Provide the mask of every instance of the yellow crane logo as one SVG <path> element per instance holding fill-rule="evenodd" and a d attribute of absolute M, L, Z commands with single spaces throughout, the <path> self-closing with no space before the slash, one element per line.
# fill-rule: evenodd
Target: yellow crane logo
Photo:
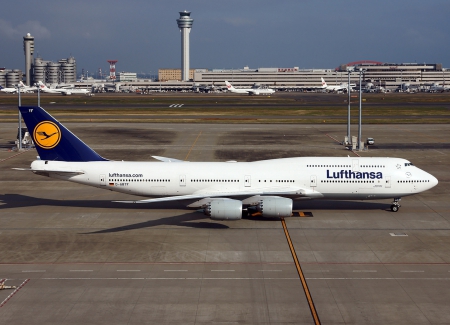
<path fill-rule="evenodd" d="M 42 121 L 34 128 L 33 137 L 36 144 L 40 147 L 44 149 L 51 149 L 57 146 L 60 141 L 61 137 L 61 133 L 59 127 L 55 123 L 48 121 Z"/>

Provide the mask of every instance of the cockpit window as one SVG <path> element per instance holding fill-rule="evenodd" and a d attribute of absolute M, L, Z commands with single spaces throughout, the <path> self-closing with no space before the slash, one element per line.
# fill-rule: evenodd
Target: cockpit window
<path fill-rule="evenodd" d="M 405 163 L 405 166 L 415 166 L 411 163 Z"/>

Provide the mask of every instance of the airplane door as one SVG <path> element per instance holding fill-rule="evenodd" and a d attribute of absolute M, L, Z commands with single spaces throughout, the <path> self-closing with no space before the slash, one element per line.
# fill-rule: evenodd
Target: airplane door
<path fill-rule="evenodd" d="M 386 176 L 385 179 L 385 188 L 391 188 L 391 178 L 390 176 Z"/>
<path fill-rule="evenodd" d="M 310 182 L 310 186 L 312 187 L 316 187 L 317 185 L 317 179 L 315 175 L 311 175 Z"/>
<path fill-rule="evenodd" d="M 249 175 L 245 175 L 244 183 L 245 187 L 250 187 L 251 185 L 251 176 Z"/>
<path fill-rule="evenodd" d="M 186 186 L 186 179 L 185 175 L 180 175 L 179 178 L 179 186 L 183 186 L 182 187 Z"/>
<path fill-rule="evenodd" d="M 359 160 L 357 159 L 353 159 L 352 162 L 352 171 L 359 171 Z"/>
<path fill-rule="evenodd" d="M 106 179 L 105 175 L 99 175 L 99 181 L 100 185 L 105 186 L 106 184 Z"/>

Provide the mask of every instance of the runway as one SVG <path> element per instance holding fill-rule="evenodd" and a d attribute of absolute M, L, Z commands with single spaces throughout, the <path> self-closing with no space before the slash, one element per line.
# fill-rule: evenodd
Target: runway
<path fill-rule="evenodd" d="M 199 212 L 186 209 L 182 202 L 147 205 L 129 205 L 111 202 L 115 200 L 131 200 L 137 197 L 55 180 L 10 169 L 14 167 L 28 167 L 37 154 L 34 149 L 19 154 L 9 151 L 17 131 L 15 123 L 0 123 L 0 278 L 16 289 L 0 290 L 0 310 L 3 322 L 10 324 L 143 324 L 208 324 L 212 323 L 267 324 L 314 324 L 313 318 L 281 220 L 249 217 L 239 221 L 213 221 Z M 364 125 L 363 136 L 375 138 L 376 145 L 367 152 L 357 152 L 361 156 L 402 157 L 437 177 L 440 185 L 427 192 L 402 199 L 400 212 L 389 212 L 390 200 L 374 201 L 296 201 L 294 208 L 306 216 L 286 218 L 286 226 L 321 324 L 441 324 L 450 322 L 450 263 L 449 140 L 450 125 L 402 125 Z M 342 140 L 346 132 L 345 125 L 268 125 L 145 123 L 66 123 L 67 127 L 102 156 L 110 159 L 147 161 L 158 155 L 193 161 L 253 160 L 297 156 L 357 156 L 332 139 Z"/>

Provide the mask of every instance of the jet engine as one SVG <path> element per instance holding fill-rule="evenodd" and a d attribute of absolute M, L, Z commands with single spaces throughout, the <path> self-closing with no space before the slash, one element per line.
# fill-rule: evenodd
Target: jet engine
<path fill-rule="evenodd" d="M 238 200 L 228 199 L 216 199 L 207 203 L 203 210 L 205 215 L 209 216 L 213 220 L 238 220 L 242 218 L 242 202 Z"/>
<path fill-rule="evenodd" d="M 274 196 L 262 196 L 259 198 L 259 202 L 256 206 L 257 211 L 259 211 L 263 217 L 292 217 L 292 211 L 293 203 L 292 199 Z"/>

